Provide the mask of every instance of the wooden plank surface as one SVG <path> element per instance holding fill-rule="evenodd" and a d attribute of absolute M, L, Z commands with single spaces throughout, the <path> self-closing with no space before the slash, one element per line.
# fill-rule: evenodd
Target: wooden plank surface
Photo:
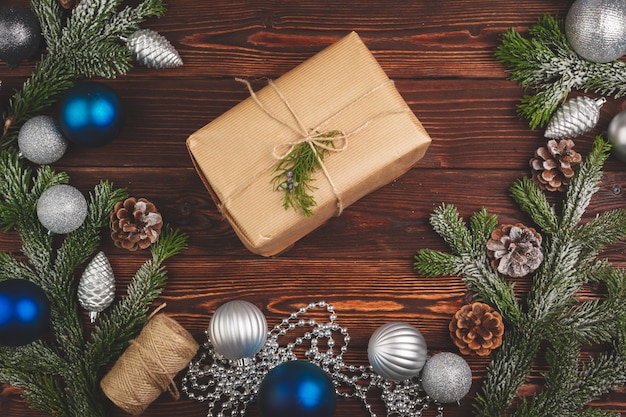
<path fill-rule="evenodd" d="M 513 2 L 490 0 L 360 0 L 226 1 L 170 0 L 167 15 L 143 25 L 166 36 L 179 51 L 185 63 L 180 69 L 156 70 L 138 67 L 125 76 L 104 81 L 119 93 L 126 108 L 127 121 L 121 136 L 109 145 L 94 150 L 72 146 L 54 168 L 69 172 L 72 184 L 86 193 L 103 178 L 128 189 L 129 194 L 154 201 L 167 222 L 189 234 L 189 249 L 166 264 L 170 278 L 159 302 L 168 302 L 167 311 L 202 343 L 212 312 L 227 299 L 247 299 L 262 308 L 270 324 L 276 324 L 290 312 L 310 302 L 324 300 L 336 306 L 340 324 L 348 328 L 352 339 L 347 357 L 356 364 L 366 363 L 367 339 L 378 326 L 396 319 L 413 323 L 422 331 L 432 352 L 455 350 L 447 332 L 447 322 L 463 302 L 467 289 L 456 277 L 423 278 L 412 269 L 413 255 L 421 248 L 447 249 L 428 224 L 428 215 L 443 202 L 454 203 L 464 217 L 485 206 L 503 222 L 527 221 L 507 194 L 512 181 L 528 173 L 528 159 L 543 142 L 541 130 L 532 131 L 514 110 L 522 92 L 492 55 L 502 33 L 512 26 L 523 32 L 544 13 L 565 17 L 570 0 L 524 0 Z M 221 216 L 194 169 L 185 147 L 186 137 L 248 96 L 234 77 L 276 78 L 352 30 L 357 30 L 434 140 L 425 157 L 407 174 L 349 207 L 341 217 L 332 219 L 278 258 L 262 258 L 247 251 Z M 599 191 L 589 208 L 588 218 L 605 209 L 624 207 L 626 176 L 623 163 L 610 159 Z M 143 415 L 147 417 L 198 417 L 206 415 L 206 405 L 181 397 L 178 401 L 163 394 Z M 116 249 L 107 237 L 101 242 L 117 276 L 119 294 L 147 255 Z M 33 72 L 34 60 L 13 69 L 0 66 L 1 103 Z M 471 399 L 485 374 L 488 360 L 466 357 L 473 370 L 473 387 L 463 405 L 446 407 L 445 416 L 471 416 Z M 578 151 L 586 155 L 595 135 L 605 130 L 613 115 L 626 107 L 622 100 L 609 100 L 602 110 L 597 129 L 576 140 Z M 43 417 L 14 395 L 0 401 L 0 415 L 8 417 Z M 610 410 L 626 413 L 626 388 L 603 397 L 596 403 Z M 339 400 L 336 417 L 356 417 L 369 415 L 357 400 Z M 13 232 L 0 234 L 0 251 L 18 251 L 21 243 Z M 617 265 L 626 266 L 624 244 L 611 246 L 605 255 Z M 541 384 L 541 362 L 526 388 Z M 27 0 L 2 0 L 8 4 L 27 5 Z M 385 415 L 381 402 L 374 402 L 377 414 Z M 111 417 L 126 415 L 114 408 Z M 252 406 L 247 416 L 259 415 Z M 424 414 L 435 416 L 435 409 Z"/>

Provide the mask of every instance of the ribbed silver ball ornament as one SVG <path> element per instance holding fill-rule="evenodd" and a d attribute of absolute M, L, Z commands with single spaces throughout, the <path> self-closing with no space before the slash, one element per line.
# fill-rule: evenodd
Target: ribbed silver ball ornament
<path fill-rule="evenodd" d="M 17 142 L 20 155 L 32 162 L 38 164 L 50 164 L 61 158 L 65 153 L 69 144 L 61 132 L 58 124 L 53 117 L 45 115 L 40 115 L 32 118 L 26 121 L 19 130 Z"/>
<path fill-rule="evenodd" d="M 86 200 L 82 193 L 74 187 L 66 184 L 62 184 L 53 186 L 44 191 L 38 200 L 36 209 L 38 218 L 41 223 L 49 232 L 57 234 L 67 234 L 77 229 L 82 225 L 86 218 L 88 213 L 88 205 Z"/>
<path fill-rule="evenodd" d="M 449 352 L 442 352 L 430 357 L 424 366 L 421 375 L 422 387 L 429 396 L 436 401 L 443 404 L 454 403 L 459 401 L 470 391 L 472 380 L 472 374 L 471 369 L 466 361 L 459 355 Z"/>
<path fill-rule="evenodd" d="M 614 156 L 622 162 L 626 163 L 626 110 L 623 110 L 613 117 L 609 125 L 607 134 L 609 143 L 611 144 L 611 151 Z"/>
<path fill-rule="evenodd" d="M 234 300 L 226 303 L 217 308 L 211 320 L 207 334 L 215 352 L 233 361 L 251 357 L 260 351 L 267 339 L 268 333 L 266 318 L 260 309 L 252 303 L 244 300 Z"/>
<path fill-rule="evenodd" d="M 164 37 L 158 33 L 149 29 L 140 29 L 127 37 L 126 42 L 128 47 L 135 60 L 141 64 L 151 68 L 161 69 L 178 67 L 184 64 L 178 52 L 172 44 Z"/>
<path fill-rule="evenodd" d="M 402 381 L 417 376 L 422 369 L 427 359 L 427 346 L 424 338 L 420 331 L 410 324 L 403 322 L 390 322 L 378 328 L 370 337 L 367 351 L 370 364 L 377 374 L 390 381 Z"/>
<path fill-rule="evenodd" d="M 590 61 L 598 63 L 606 63 L 617 59 L 626 53 L 626 2 L 622 0 L 576 0 L 572 5 L 566 17 L 565 26 L 566 37 L 572 48 L 578 55 Z"/>
<path fill-rule="evenodd" d="M 115 295 L 115 278 L 109 261 L 103 251 L 97 253 L 86 267 L 79 281 L 77 294 L 80 305 L 89 312 L 89 317 L 92 323 L 96 320 L 98 314 L 110 306 L 114 299 Z"/>
<path fill-rule="evenodd" d="M 598 122 L 601 108 L 606 101 L 605 98 L 594 99 L 586 96 L 579 96 L 565 102 L 554 114 L 548 123 L 544 134 L 545 138 L 554 139 L 575 138 L 588 132 L 594 128 Z"/>

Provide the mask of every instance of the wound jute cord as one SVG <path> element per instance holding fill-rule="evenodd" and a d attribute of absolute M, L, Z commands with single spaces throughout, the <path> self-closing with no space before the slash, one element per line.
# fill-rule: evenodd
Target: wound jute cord
<path fill-rule="evenodd" d="M 318 147 L 333 152 L 344 152 L 348 146 L 348 138 L 362 131 L 371 123 L 380 118 L 395 114 L 411 111 L 407 108 L 382 112 L 367 120 L 355 129 L 348 133 L 338 130 L 325 131 L 322 127 L 364 99 L 393 81 L 388 79 L 366 92 L 312 129 L 307 129 L 302 121 L 282 92 L 272 80 L 268 80 L 268 85 L 274 90 L 293 118 L 297 125 L 295 126 L 283 120 L 267 109 L 259 99 L 248 81 L 241 78 L 234 79 L 246 85 L 251 97 L 261 110 L 271 118 L 286 127 L 300 136 L 298 140 L 286 143 L 277 144 L 274 148 L 273 157 L 279 161 L 287 157 L 294 147 L 302 143 L 307 143 L 311 148 L 335 196 L 337 206 L 336 217 L 342 214 L 344 207 L 340 191 L 335 184 L 316 148 Z M 340 144 L 341 146 L 330 146 L 322 142 L 330 142 Z M 334 135 L 328 135 L 331 131 Z M 221 205 L 226 205 L 226 201 Z"/>
<path fill-rule="evenodd" d="M 173 319 L 162 313 L 152 316 L 137 337 L 131 341 L 129 346 L 112 368 L 101 381 L 101 387 L 108 398 L 119 407 L 131 415 L 139 415 L 155 400 L 165 391 L 169 391 L 174 398 L 179 399 L 179 393 L 174 382 L 174 378 L 189 362 L 197 352 L 199 345 L 189 333 Z"/>

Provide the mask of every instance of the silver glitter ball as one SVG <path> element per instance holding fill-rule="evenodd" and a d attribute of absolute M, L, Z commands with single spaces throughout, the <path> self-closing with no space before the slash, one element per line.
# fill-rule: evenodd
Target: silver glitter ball
<path fill-rule="evenodd" d="M 450 352 L 443 352 L 435 355 L 428 359 L 422 371 L 421 377 L 423 389 L 431 398 L 440 403 L 446 404 L 460 401 L 470 391 L 472 380 L 472 374 L 471 369 L 466 361 L 460 356 Z"/>
<path fill-rule="evenodd" d="M 97 253 L 86 267 L 79 281 L 77 294 L 80 305 L 89 312 L 91 322 L 95 321 L 99 313 L 105 310 L 113 302 L 115 295 L 115 278 L 109 261 L 103 251 Z"/>
<path fill-rule="evenodd" d="M 234 300 L 221 305 L 215 312 L 211 320 L 208 331 L 208 337 L 217 353 L 231 360 L 237 360 L 252 357 L 261 350 L 267 340 L 268 332 L 266 318 L 257 306 L 247 301 L 241 300 Z"/>
<path fill-rule="evenodd" d="M 73 186 L 63 184 L 51 187 L 42 193 L 37 203 L 37 216 L 42 225 L 51 232 L 57 234 L 67 234 L 79 228 L 87 217 L 88 209 L 87 201 L 81 192 Z"/>
<path fill-rule="evenodd" d="M 368 345 L 368 358 L 371 366 L 378 375 L 390 381 L 402 381 L 417 376 L 422 369 L 427 359 L 427 346 L 423 335 L 413 326 L 404 322 L 392 322 L 379 327 L 370 337 Z"/>
<path fill-rule="evenodd" d="M 612 145 L 611 150 L 613 155 L 622 162 L 626 162 L 626 110 L 623 110 L 613 117 L 609 125 L 607 134 L 609 142 Z"/>
<path fill-rule="evenodd" d="M 50 116 L 41 115 L 33 117 L 24 123 L 19 132 L 18 137 L 18 146 L 21 156 L 36 164 L 50 164 L 61 158 L 65 153 L 69 144 L 62 134 L 56 121 Z"/>
<path fill-rule="evenodd" d="M 568 41 L 575 52 L 585 59 L 598 63 L 606 63 L 617 59 L 626 53 L 626 2 L 622 0 L 577 0 L 572 5 L 567 15 L 565 23 L 565 31 Z"/>

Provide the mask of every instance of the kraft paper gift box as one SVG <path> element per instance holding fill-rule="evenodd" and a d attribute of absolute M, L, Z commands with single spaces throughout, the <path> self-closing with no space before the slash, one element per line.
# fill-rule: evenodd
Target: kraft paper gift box
<path fill-rule="evenodd" d="M 431 141 L 429 136 L 371 53 L 356 33 L 352 32 L 255 93 L 248 84 L 250 96 L 190 136 L 187 141 L 187 146 L 195 166 L 216 204 L 245 246 L 254 253 L 266 256 L 275 255 L 289 248 L 297 241 L 362 197 L 401 176 L 423 157 Z M 341 138 L 331 144 L 336 148 L 324 157 L 322 169 L 318 169 L 312 174 L 313 197 L 316 203 L 312 215 L 306 216 L 301 211 L 283 207 L 284 190 L 278 190 L 273 180 L 279 159 L 291 145 L 312 140 L 309 132 L 341 132 Z"/>

